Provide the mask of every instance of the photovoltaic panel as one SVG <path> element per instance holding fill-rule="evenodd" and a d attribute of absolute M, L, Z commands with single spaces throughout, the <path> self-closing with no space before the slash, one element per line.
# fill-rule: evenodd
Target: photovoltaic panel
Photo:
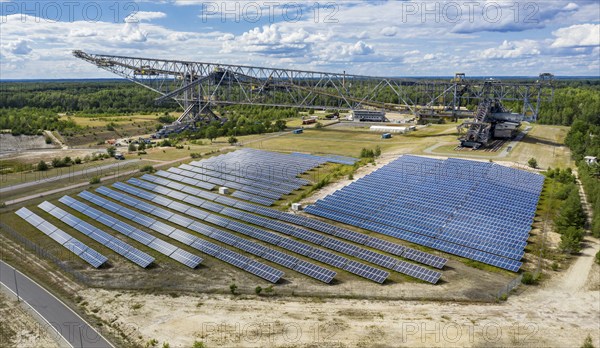
<path fill-rule="evenodd" d="M 333 271 L 324 268 L 307 262 L 303 260 L 299 260 L 294 267 L 294 270 L 300 273 L 310 276 L 327 284 L 331 282 L 337 273 Z"/>
<path fill-rule="evenodd" d="M 270 248 L 267 252 L 262 255 L 262 258 L 273 262 L 281 265 L 287 268 L 294 269 L 295 265 L 301 260 L 295 257 L 278 251 Z"/>
<path fill-rule="evenodd" d="M 339 268 L 343 268 L 348 261 L 348 259 L 339 255 L 337 255 L 327 251 L 315 248 L 313 248 L 311 252 L 310 257 L 314 259 L 329 265 Z"/>
<path fill-rule="evenodd" d="M 262 264 L 254 260 L 249 260 L 244 269 L 249 272 L 267 280 L 273 283 L 275 283 L 285 274 L 281 271 L 267 265 Z"/>
<path fill-rule="evenodd" d="M 174 252 L 179 249 L 173 245 L 136 228 L 121 221 L 121 226 L 129 226 L 130 234 L 127 236 L 147 246 L 152 249 L 161 253 L 169 257 Z M 203 259 L 199 258 L 192 260 L 201 260 L 192 267 L 190 261 L 183 264 L 189 267 L 194 268 L 198 266 Z M 102 198 L 95 195 L 91 195 L 97 199 L 107 201 Z M 88 210 L 93 210 L 86 205 L 83 206 L 90 208 L 89 209 L 85 209 L 84 214 L 87 214 Z M 120 207 L 122 208 L 116 213 L 119 214 L 127 208 Z M 107 221 L 107 220 L 102 220 L 100 216 L 97 220 L 98 222 Z M 85 199 L 90 197 L 89 194 L 81 197 Z M 151 225 L 154 226 L 158 221 Z M 171 230 L 169 233 L 173 231 Z M 165 226 L 169 227 L 168 225 Z"/>
<path fill-rule="evenodd" d="M 309 246 L 309 245 L 292 240 L 288 239 L 282 239 L 278 246 L 287 250 L 289 250 L 298 254 L 306 256 L 310 254 L 313 248 L 313 247 Z"/>
<path fill-rule="evenodd" d="M 198 239 L 191 242 L 191 246 L 212 256 L 219 258 L 228 263 L 244 269 L 240 264 L 245 260 L 252 260 L 240 254 L 218 246 L 212 243 Z M 172 245 L 157 238 L 149 242 L 148 246 L 167 255 L 184 264 L 190 266 L 197 260 L 203 260 L 178 248 L 173 249 Z M 265 274 L 265 279 L 276 282 L 278 280 L 277 275 L 282 275 L 282 272 L 271 267 L 254 261 L 253 267 L 247 271 L 260 276 Z M 161 222 L 154 220 L 155 222 L 149 227 L 163 233 L 169 232 L 171 237 L 176 232 L 178 239 L 189 239 L 194 237 L 182 231 L 175 229 L 168 231 L 171 227 Z M 116 199 L 122 200 L 122 195 L 107 189 L 102 190 L 102 192 L 113 195 Z M 258 273 L 255 267 L 260 264 L 263 271 Z M 127 208 L 122 207 L 117 213 L 119 214 L 123 211 L 127 211 Z M 180 220 L 171 218 L 171 222 L 183 222 Z M 194 227 L 200 225 L 199 223 L 193 223 Z M 226 233 L 236 239 L 240 238 Z M 165 205 L 171 203 L 164 201 Z M 210 233 L 220 232 L 216 230 Z M 98 197 L 98 199 L 103 200 L 103 198 Z M 152 211 L 160 209 L 158 208 Z"/>
<path fill-rule="evenodd" d="M 138 250 L 124 242 L 78 218 L 72 215 L 48 202 L 44 202 L 38 206 L 57 218 L 61 218 L 61 220 L 70 226 L 105 246 L 138 265 L 145 268 L 155 261 L 151 256 Z"/>
<path fill-rule="evenodd" d="M 53 230 L 48 236 L 56 241 L 61 245 L 97 269 L 109 260 L 107 258 L 78 240 L 68 235 L 68 234 L 52 225 L 48 222 L 26 208 L 21 208 L 15 213 L 20 217 L 45 234 L 47 233 L 43 232 Z M 42 224 L 44 224 L 43 230 L 38 227 Z"/>
<path fill-rule="evenodd" d="M 401 261 L 395 266 L 395 270 L 399 272 L 428 282 L 433 284 L 437 283 L 441 276 L 440 272 L 433 271 L 423 267 L 408 263 L 408 262 Z"/>
<path fill-rule="evenodd" d="M 416 250 L 389 241 L 355 232 L 320 221 L 305 217 L 297 216 L 285 213 L 269 208 L 254 205 L 250 203 L 237 201 L 233 206 L 238 209 L 282 220 L 307 227 L 348 240 L 379 250 L 390 253 L 397 256 L 401 256 L 407 251 L 413 251 L 408 255 L 414 255 Z M 240 213 L 228 208 L 223 210 L 228 216 L 250 222 L 256 225 L 265 226 L 265 220 L 252 216 L 243 218 Z M 447 259 L 420 252 L 425 255 L 429 255 L 432 258 L 418 257 L 415 261 L 424 262 L 435 267 L 442 268 Z M 322 236 L 315 239 L 306 238 L 311 236 L 295 230 L 291 230 L 285 229 L 284 233 L 291 233 L 300 238 L 316 244 L 321 244 Z M 183 200 L 194 205 L 199 205 L 193 196 L 188 196 Z M 275 227 L 278 231 L 282 232 L 279 228 L 280 224 L 268 224 L 269 229 Z M 169 184 L 173 182 L 168 180 L 164 180 L 160 184 Z M 231 199 L 226 200 L 218 200 L 222 203 L 230 203 Z M 236 231 L 247 234 L 247 232 L 243 232 L 238 228 L 232 228 Z M 186 187 L 180 184 L 179 189 Z M 210 205 L 212 209 L 216 209 L 214 205 Z M 357 252 L 361 250 L 366 249 L 357 249 Z M 354 251 L 350 248 L 350 252 Z"/>
<path fill-rule="evenodd" d="M 398 260 L 389 256 L 378 253 L 365 249 L 361 249 L 353 256 L 355 257 L 375 264 L 389 269 L 393 269 L 394 265 L 398 262 Z"/>
<path fill-rule="evenodd" d="M 200 239 L 197 239 L 192 245 L 192 247 L 205 253 L 212 256 L 215 256 L 221 252 L 224 248 L 215 244 L 211 242 Z"/>
<path fill-rule="evenodd" d="M 379 283 L 383 283 L 387 278 L 389 276 L 389 272 L 384 271 L 370 266 L 359 263 L 354 261 L 350 261 L 345 265 L 344 269 L 349 272 L 356 274 L 360 276 Z"/>
<path fill-rule="evenodd" d="M 178 248 L 174 250 L 170 257 L 179 262 L 191 268 L 194 268 L 202 262 L 202 258 L 201 258 L 186 251 Z"/>

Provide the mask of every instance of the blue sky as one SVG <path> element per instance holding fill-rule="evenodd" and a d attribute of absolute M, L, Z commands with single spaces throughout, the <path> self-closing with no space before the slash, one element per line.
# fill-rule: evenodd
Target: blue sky
<path fill-rule="evenodd" d="M 148 0 L 126 1 L 22 1 L 0 0 L 0 79 L 46 78 L 92 78 L 113 76 L 71 56 L 71 50 L 79 49 L 92 53 L 164 58 L 325 71 L 386 76 L 440 76 L 463 72 L 471 76 L 534 76 L 543 71 L 565 76 L 600 76 L 600 2 L 596 1 L 392 1 L 333 1 L 311 2 L 257 1 Z"/>

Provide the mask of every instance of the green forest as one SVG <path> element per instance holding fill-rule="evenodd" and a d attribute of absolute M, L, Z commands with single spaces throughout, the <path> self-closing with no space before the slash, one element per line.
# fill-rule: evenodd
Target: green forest
<path fill-rule="evenodd" d="M 178 110 L 178 105 L 173 103 L 155 104 L 156 93 L 128 81 L 115 80 L 93 81 L 50 81 L 28 82 L 0 82 L 0 129 L 11 129 L 14 134 L 36 134 L 45 129 L 60 131 L 75 126 L 67 121 L 57 117 L 58 113 L 81 116 L 149 114 Z M 578 120 L 589 124 L 600 125 L 600 80 L 559 80 L 552 101 L 543 103 L 541 107 L 539 122 L 543 124 L 569 125 Z M 234 118 L 243 112 L 245 118 L 254 121 L 276 120 L 282 117 L 281 109 L 246 106 L 242 107 L 234 106 L 218 109 L 223 112 L 232 111 Z M 515 110 L 521 110 L 517 104 L 506 102 L 507 106 Z M 297 115 L 297 110 L 284 111 L 286 115 Z M 254 133 L 247 130 L 239 131 L 238 135 Z M 246 124 L 245 120 L 235 120 L 236 123 Z"/>

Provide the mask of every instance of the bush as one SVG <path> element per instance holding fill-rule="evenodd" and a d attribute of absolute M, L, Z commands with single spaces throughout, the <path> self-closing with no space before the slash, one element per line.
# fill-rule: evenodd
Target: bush
<path fill-rule="evenodd" d="M 128 148 L 128 152 L 135 152 L 137 150 L 136 146 L 132 141 L 130 144 L 129 142 Z"/>
<path fill-rule="evenodd" d="M 191 153 L 190 155 L 192 159 L 199 159 L 203 156 L 199 153 Z"/>
<path fill-rule="evenodd" d="M 52 161 L 52 167 L 57 168 L 64 167 L 65 165 L 62 159 L 58 158 L 54 158 Z"/>
<path fill-rule="evenodd" d="M 354 177 L 352 173 L 348 174 L 348 180 L 354 180 Z"/>
<path fill-rule="evenodd" d="M 590 334 L 588 334 L 584 341 L 583 346 L 582 344 L 581 348 L 594 348 L 593 341 L 592 343 L 592 338 Z"/>
<path fill-rule="evenodd" d="M 89 183 L 93 185 L 94 184 L 99 184 L 101 181 L 100 177 L 96 176 L 92 178 L 91 178 L 89 182 Z"/>
<path fill-rule="evenodd" d="M 193 344 L 192 348 L 206 348 L 206 344 L 205 346 L 204 342 L 200 341 L 195 341 Z"/>
<path fill-rule="evenodd" d="M 42 160 L 37 165 L 37 170 L 40 171 L 44 171 L 48 170 L 48 166 L 46 162 Z"/>
<path fill-rule="evenodd" d="M 270 294 L 273 293 L 274 290 L 273 285 L 269 285 L 269 286 L 264 289 L 264 290 L 266 294 Z"/>
<path fill-rule="evenodd" d="M 381 154 L 381 149 L 379 145 L 377 145 L 374 151 L 374 157 L 379 157 Z"/>
<path fill-rule="evenodd" d="M 155 168 L 151 165 L 144 165 L 140 170 L 140 172 L 145 173 L 153 173 L 155 172 Z"/>
<path fill-rule="evenodd" d="M 107 153 L 109 157 L 114 157 L 116 152 L 116 148 L 113 146 L 111 146 L 107 148 Z"/>
<path fill-rule="evenodd" d="M 530 272 L 525 272 L 522 277 L 521 282 L 523 284 L 528 285 L 532 285 L 537 283 L 538 279 L 535 275 Z"/>
<path fill-rule="evenodd" d="M 322 123 L 318 122 L 315 124 L 315 129 L 322 129 L 324 127 Z"/>
<path fill-rule="evenodd" d="M 534 158 L 530 158 L 528 162 L 528 164 L 531 168 L 535 168 L 534 169 L 538 167 L 538 164 L 536 159 Z"/>
<path fill-rule="evenodd" d="M 595 256 L 595 262 L 599 264 L 600 264 L 600 251 L 598 251 Z"/>
<path fill-rule="evenodd" d="M 80 157 L 76 157 L 74 161 L 75 164 L 80 164 L 82 163 L 82 159 Z"/>
<path fill-rule="evenodd" d="M 228 143 L 233 146 L 234 145 L 238 143 L 238 139 L 236 137 L 232 136 L 230 138 L 229 136 Z"/>
<path fill-rule="evenodd" d="M 67 166 L 71 165 L 72 164 L 72 160 L 71 157 L 67 156 L 65 156 L 63 160 L 63 163 Z"/>
<path fill-rule="evenodd" d="M 45 143 L 48 144 L 52 144 L 52 139 L 48 136 L 46 136 L 45 139 Z"/>
<path fill-rule="evenodd" d="M 234 295 L 236 295 L 236 292 L 238 288 L 236 284 L 231 284 L 229 288 L 231 293 Z"/>
<path fill-rule="evenodd" d="M 263 290 L 261 286 L 257 286 L 255 289 L 255 291 L 256 295 L 260 295 L 260 294 L 262 291 Z"/>

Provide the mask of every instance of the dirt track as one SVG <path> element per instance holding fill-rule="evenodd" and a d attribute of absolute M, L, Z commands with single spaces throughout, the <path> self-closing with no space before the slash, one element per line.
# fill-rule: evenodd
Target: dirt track
<path fill-rule="evenodd" d="M 89 303 L 88 310 L 98 310 L 97 315 L 108 321 L 120 326 L 134 337 L 142 336 L 140 343 L 155 338 L 172 346 L 189 346 L 196 340 L 205 342 L 208 346 L 259 347 L 265 346 L 276 347 L 330 346 L 349 347 L 398 346 L 422 347 L 441 346 L 532 346 L 575 347 L 580 345 L 588 334 L 592 335 L 595 347 L 600 345 L 598 326 L 600 322 L 599 272 L 600 267 L 593 262 L 593 256 L 600 247 L 597 241 L 589 239 L 581 255 L 565 273 L 539 286 L 528 287 L 521 295 L 510 297 L 507 302 L 495 304 L 475 304 L 408 301 L 327 300 L 270 297 L 211 295 L 174 297 L 147 295 L 90 289 L 83 292 L 83 296 Z"/>

